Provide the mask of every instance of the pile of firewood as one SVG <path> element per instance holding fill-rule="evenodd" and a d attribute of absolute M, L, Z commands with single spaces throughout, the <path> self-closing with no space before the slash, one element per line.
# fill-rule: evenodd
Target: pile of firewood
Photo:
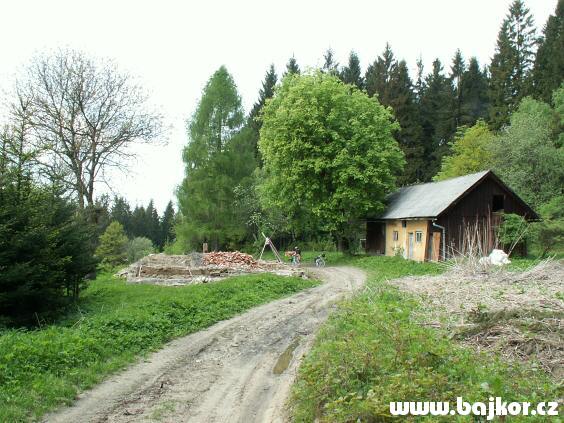
<path fill-rule="evenodd" d="M 251 255 L 236 251 L 234 252 L 212 252 L 204 254 L 204 265 L 214 265 L 226 267 L 256 267 L 258 264 Z"/>

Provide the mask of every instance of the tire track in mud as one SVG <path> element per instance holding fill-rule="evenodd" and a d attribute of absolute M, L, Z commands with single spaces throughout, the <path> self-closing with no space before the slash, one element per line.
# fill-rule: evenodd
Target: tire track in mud
<path fill-rule="evenodd" d="M 310 348 L 316 333 L 338 300 L 362 287 L 365 280 L 365 274 L 357 269 L 345 267 L 311 269 L 313 274 L 324 282 L 319 286 L 252 309 L 234 318 L 216 324 L 204 330 L 170 342 L 162 349 L 103 382 L 91 390 L 84 392 L 73 405 L 45 417 L 46 422 L 126 422 L 149 421 L 175 422 L 282 422 L 287 420 L 285 403 L 301 359 Z"/>

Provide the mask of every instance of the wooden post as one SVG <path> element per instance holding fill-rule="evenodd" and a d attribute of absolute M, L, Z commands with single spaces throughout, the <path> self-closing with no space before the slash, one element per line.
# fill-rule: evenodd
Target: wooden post
<path fill-rule="evenodd" d="M 203 252 L 204 254 L 208 252 L 208 243 L 203 243 Z"/>

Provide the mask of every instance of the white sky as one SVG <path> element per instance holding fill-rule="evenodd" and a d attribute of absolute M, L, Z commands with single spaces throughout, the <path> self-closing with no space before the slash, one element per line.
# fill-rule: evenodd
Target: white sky
<path fill-rule="evenodd" d="M 345 64 L 351 48 L 359 54 L 363 69 L 379 55 L 388 41 L 397 57 L 405 59 L 414 75 L 416 60 L 421 54 L 428 72 L 435 57 L 439 57 L 448 71 L 455 48 L 460 48 L 465 57 L 477 56 L 481 64 L 488 62 L 493 54 L 498 30 L 512 0 L 427 0 L 361 1 L 303 0 L 209 1 L 71 0 L 12 0 L 0 2 L 0 89 L 9 87 L 16 73 L 35 53 L 59 47 L 77 48 L 96 55 L 111 57 L 125 70 L 137 76 L 150 93 L 152 101 L 162 109 L 167 125 L 171 126 L 166 147 L 140 147 L 138 160 L 131 163 L 127 174 L 116 174 L 111 181 L 113 191 L 127 197 L 132 204 L 146 204 L 153 198 L 159 211 L 163 210 L 183 176 L 182 148 L 187 142 L 185 123 L 194 110 L 206 80 L 223 63 L 233 75 L 247 112 L 256 99 L 267 67 L 273 62 L 280 76 L 289 57 L 294 54 L 301 68 L 321 65 L 324 51 L 331 46 L 341 64 Z M 527 0 L 539 31 L 556 7 L 557 0 Z"/>

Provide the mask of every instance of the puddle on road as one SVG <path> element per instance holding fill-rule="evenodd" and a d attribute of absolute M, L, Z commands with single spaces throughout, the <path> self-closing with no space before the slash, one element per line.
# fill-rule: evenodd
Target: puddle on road
<path fill-rule="evenodd" d="M 294 351 L 299 344 L 300 338 L 296 337 L 283 353 L 279 357 L 273 369 L 273 374 L 279 375 L 283 373 L 288 367 L 290 363 L 293 356 Z"/>

